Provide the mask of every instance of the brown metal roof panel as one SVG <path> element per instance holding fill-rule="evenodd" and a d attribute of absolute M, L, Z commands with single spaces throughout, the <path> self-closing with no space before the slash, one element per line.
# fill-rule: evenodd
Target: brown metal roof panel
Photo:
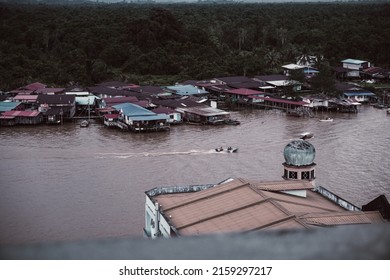
<path fill-rule="evenodd" d="M 324 225 L 328 226 L 335 225 L 361 224 L 369 224 L 373 222 L 362 212 L 353 211 L 353 212 L 338 213 L 332 214 L 326 213 L 328 214 L 319 214 L 317 215 L 313 214 L 309 216 L 303 217 L 302 218 L 303 221 L 309 224 L 318 225 Z"/>
<path fill-rule="evenodd" d="M 379 211 L 365 211 L 364 213 L 367 217 L 369 219 L 374 223 L 381 222 L 385 222 L 385 220 Z"/>
<path fill-rule="evenodd" d="M 346 211 L 346 210 L 332 201 L 326 198 L 320 194 L 316 192 L 311 191 L 307 191 L 307 197 L 301 197 L 282 193 L 272 192 L 264 192 L 269 198 L 273 198 L 277 202 L 281 201 L 281 203 L 285 202 L 306 205 L 309 207 L 320 209 L 323 211 Z"/>
<path fill-rule="evenodd" d="M 318 205 L 312 205 L 300 203 L 291 202 L 285 201 L 279 201 L 281 200 L 277 201 L 278 204 L 289 212 L 295 215 L 300 216 L 309 213 L 334 213 L 337 211 L 335 210 L 330 209 L 326 209 L 316 206 Z M 340 211 L 346 211 L 348 210 L 338 209 Z"/>
<path fill-rule="evenodd" d="M 179 207 L 182 205 L 188 204 L 193 202 L 202 200 L 207 199 L 210 197 L 219 195 L 221 193 L 228 192 L 235 189 L 235 188 L 248 187 L 246 181 L 239 179 L 235 179 L 235 180 L 219 185 L 213 187 L 202 191 L 196 192 L 187 193 L 173 194 L 167 195 L 167 194 L 155 196 L 154 199 L 158 202 L 163 205 L 165 210 L 172 207 Z M 180 201 L 175 198 L 180 194 Z M 161 202 L 165 199 L 165 203 Z M 174 199 L 176 203 L 172 203 Z M 166 205 L 170 205 L 169 207 Z"/>
<path fill-rule="evenodd" d="M 256 188 L 261 190 L 272 191 L 277 191 L 296 190 L 307 190 L 314 189 L 313 185 L 310 182 L 301 180 L 297 180 L 291 181 L 284 180 L 282 181 L 261 182 L 251 182 L 251 186 L 252 185 Z"/>
<path fill-rule="evenodd" d="M 265 199 L 253 192 L 253 190 L 248 187 L 234 190 L 226 193 L 222 193 L 215 196 L 209 197 L 206 199 L 197 201 L 164 211 L 165 214 L 172 217 L 172 221 L 178 224 L 188 223 L 192 223 L 196 221 L 202 220 L 234 211 L 238 209 L 245 208 L 256 203 L 259 203 Z M 164 210 L 164 204 L 162 209 Z"/>
<path fill-rule="evenodd" d="M 292 219 L 284 220 L 279 222 L 260 229 L 258 231 L 268 230 L 272 230 L 293 229 L 303 229 L 310 228 L 310 226 L 305 224 L 297 219 L 295 218 L 290 218 Z"/>
<path fill-rule="evenodd" d="M 199 221 L 199 222 L 191 224 L 185 224 L 178 228 L 180 234 L 186 235 L 201 234 L 206 234 L 218 232 L 239 232 L 252 230 L 275 222 L 282 219 L 288 218 L 288 215 L 282 211 L 270 202 L 266 202 L 251 207 L 238 210 L 225 215 L 215 217 Z"/>

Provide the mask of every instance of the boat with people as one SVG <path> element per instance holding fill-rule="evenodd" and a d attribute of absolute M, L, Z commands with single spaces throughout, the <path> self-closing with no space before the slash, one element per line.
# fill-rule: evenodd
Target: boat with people
<path fill-rule="evenodd" d="M 220 148 L 216 148 L 215 151 L 218 152 L 222 152 L 224 151 L 228 153 L 234 153 L 238 151 L 238 148 L 230 147 L 229 147 L 225 149 L 222 147 L 218 147 Z"/>
<path fill-rule="evenodd" d="M 314 134 L 310 132 L 305 132 L 301 134 L 300 135 L 300 139 L 305 140 L 306 140 L 310 139 L 314 137 Z"/>
<path fill-rule="evenodd" d="M 324 118 L 319 120 L 322 122 L 332 122 L 333 120 L 333 118 L 327 117 Z"/>

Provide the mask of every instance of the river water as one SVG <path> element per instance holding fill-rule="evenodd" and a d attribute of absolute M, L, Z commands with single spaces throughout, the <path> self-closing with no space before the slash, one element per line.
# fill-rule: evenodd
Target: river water
<path fill-rule="evenodd" d="M 217 183 L 229 177 L 238 177 L 261 180 L 280 180 L 283 173 L 283 150 L 285 145 L 305 131 L 313 132 L 315 136 L 309 141 L 316 147 L 316 184 L 325 187 L 358 206 L 362 206 L 383 193 L 390 199 L 389 145 L 390 141 L 390 118 L 385 111 L 367 106 L 362 106 L 357 114 L 331 114 L 334 122 L 319 122 L 322 112 L 313 118 L 290 117 L 278 110 L 242 110 L 231 114 L 242 122 L 240 126 L 214 126 L 183 125 L 171 127 L 170 132 L 135 134 L 107 128 L 99 123 L 92 123 L 88 128 L 81 128 L 75 123 L 53 126 L 13 127 L 0 127 L 0 195 L 0 244 L 18 244 L 22 243 L 119 237 L 141 237 L 143 232 L 145 192 L 157 186 Z M 234 154 L 214 152 L 214 147 L 229 146 L 239 147 L 239 152 Z"/>

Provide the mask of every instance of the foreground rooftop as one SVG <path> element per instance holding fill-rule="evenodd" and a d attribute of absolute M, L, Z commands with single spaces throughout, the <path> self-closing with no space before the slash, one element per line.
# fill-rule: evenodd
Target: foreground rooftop
<path fill-rule="evenodd" d="M 159 210 L 176 235 L 201 235 L 215 233 L 250 232 L 264 230 L 297 229 L 305 229 L 322 226 L 381 223 L 385 221 L 379 211 L 349 211 L 315 191 L 310 182 L 301 180 L 287 181 L 256 182 L 240 178 L 228 180 L 218 185 L 194 192 L 168 192 L 148 196 L 154 203 L 158 203 Z"/>

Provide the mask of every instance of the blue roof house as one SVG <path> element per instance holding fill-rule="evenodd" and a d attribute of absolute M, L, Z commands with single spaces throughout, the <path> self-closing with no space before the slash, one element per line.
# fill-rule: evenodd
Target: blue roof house
<path fill-rule="evenodd" d="M 119 120 L 127 126 L 130 131 L 142 132 L 143 131 L 156 131 L 169 130 L 170 126 L 168 120 L 170 119 L 169 115 L 165 114 L 158 114 L 144 108 L 138 105 L 131 103 L 123 103 L 112 106 L 120 113 Z"/>
<path fill-rule="evenodd" d="M 172 93 L 175 94 L 184 96 L 195 95 L 205 95 L 209 93 L 209 92 L 198 88 L 192 85 L 176 85 L 174 86 L 167 86 L 166 89 L 167 90 Z"/>
<path fill-rule="evenodd" d="M 376 95 L 373 93 L 367 90 L 363 89 L 357 89 L 355 90 L 347 90 L 343 92 L 344 97 L 348 98 L 346 99 L 351 99 L 355 100 L 359 102 L 365 103 L 371 101 L 371 99 L 375 99 Z"/>
<path fill-rule="evenodd" d="M 370 67 L 371 63 L 367 61 L 355 59 L 346 59 L 341 61 L 343 65 L 343 68 L 346 69 L 347 73 L 347 77 L 359 78 L 360 76 L 360 71 L 369 67 Z"/>
<path fill-rule="evenodd" d="M 21 102 L 2 101 L 1 101 L 0 104 L 0 113 L 9 111 L 13 110 L 17 110 L 22 108 L 20 107 L 23 106 Z"/>

